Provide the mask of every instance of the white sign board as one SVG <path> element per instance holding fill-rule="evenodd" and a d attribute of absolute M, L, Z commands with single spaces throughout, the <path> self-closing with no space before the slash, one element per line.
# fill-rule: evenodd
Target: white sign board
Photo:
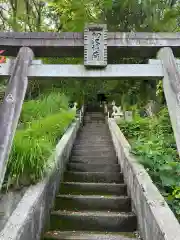
<path fill-rule="evenodd" d="M 87 68 L 89 66 L 96 67 L 106 67 L 107 65 L 107 30 L 106 25 L 102 24 L 103 25 L 89 25 L 85 28 L 84 35 L 84 64 Z"/>

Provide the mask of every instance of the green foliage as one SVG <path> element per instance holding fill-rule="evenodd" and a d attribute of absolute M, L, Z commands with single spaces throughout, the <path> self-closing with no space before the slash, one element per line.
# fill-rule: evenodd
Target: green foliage
<path fill-rule="evenodd" d="M 37 119 L 45 117 L 48 115 L 53 114 L 63 109 L 66 110 L 67 110 L 68 106 L 68 99 L 66 96 L 61 93 L 56 92 L 52 92 L 52 93 L 46 95 L 42 95 L 37 99 L 28 101 L 23 104 L 20 120 L 23 123 L 27 123 L 32 121 L 33 119 Z"/>
<path fill-rule="evenodd" d="M 171 195 L 170 193 L 167 198 L 168 200 L 169 205 L 172 207 L 179 217 L 180 215 L 180 187 L 178 186 L 176 186 L 176 188 L 175 186 L 173 190 Z"/>
<path fill-rule="evenodd" d="M 153 120 L 152 122 L 151 120 L 151 127 L 154 133 L 158 132 L 159 134 L 159 132 L 163 134 L 164 135 L 168 135 L 169 133 L 172 137 L 173 136 L 171 122 L 169 117 L 169 113 L 167 108 L 162 108 L 158 115 Z"/>
<path fill-rule="evenodd" d="M 169 3 L 171 1 L 145 0 L 141 1 L 135 0 L 128 0 L 122 1 L 114 0 L 112 6 L 112 8 L 107 10 L 105 16 L 110 29 L 113 31 L 117 30 L 122 31 L 157 31 L 155 32 L 162 31 L 177 31 L 178 19 L 179 13 L 178 2 L 177 0 L 177 5 Z"/>
<path fill-rule="evenodd" d="M 140 163 L 143 164 L 146 169 L 150 175 L 152 179 L 159 189 L 176 215 L 179 220 L 180 218 L 180 163 L 172 130 L 167 108 L 163 108 L 157 116 L 153 118 L 139 119 L 132 122 L 124 122 L 120 123 L 120 127 L 123 132 L 130 142 L 132 147 L 132 153 L 138 157 Z"/>
<path fill-rule="evenodd" d="M 26 31 L 51 31 L 55 32 L 66 31 L 82 31 L 85 24 L 89 22 L 98 23 L 107 23 L 108 27 L 111 31 L 171 31 L 178 31 L 179 22 L 178 18 L 180 9 L 179 8 L 179 2 L 177 1 L 172 5 L 172 1 L 146 0 L 141 1 L 137 0 L 126 0 L 122 1 L 116 0 L 115 1 L 109 0 L 93 0 L 95 1 L 87 0 L 50 0 L 46 1 L 38 0 L 32 0 L 31 3 L 26 0 L 18 0 L 14 1 L 10 0 L 0 0 L 2 6 L 0 9 L 0 25 L 3 30 Z"/>
<path fill-rule="evenodd" d="M 157 85 L 156 90 L 156 95 L 159 99 L 161 103 L 164 99 L 163 88 L 163 84 L 162 80 L 160 80 Z"/>
<path fill-rule="evenodd" d="M 15 136 L 11 152 L 7 168 L 7 174 L 6 183 L 8 187 L 12 185 L 17 186 L 33 183 L 37 181 L 42 178 L 45 171 L 48 163 L 48 159 L 52 153 L 52 151 L 55 146 L 57 142 L 61 137 L 75 116 L 75 112 L 71 111 L 64 111 L 59 113 L 48 116 L 43 119 L 39 120 L 33 120 L 27 129 L 17 131 Z"/>
<path fill-rule="evenodd" d="M 125 122 L 127 121 L 121 122 L 120 126 L 121 128 L 121 129 L 126 137 L 129 139 L 133 139 L 132 138 L 141 136 L 142 134 L 145 135 L 148 130 L 149 132 L 149 121 L 148 121 L 145 119 L 139 119 L 134 122 Z"/>
<path fill-rule="evenodd" d="M 58 141 L 66 130 L 69 125 L 75 117 L 75 111 L 68 109 L 68 104 L 67 97 L 57 92 L 57 93 L 54 92 L 46 96 L 41 95 L 39 99 L 30 101 L 23 104 L 23 112 L 21 118 L 24 124 L 24 128 L 17 130 L 14 139 L 8 163 L 7 168 L 4 184 L 5 187 L 21 187 L 21 185 L 28 185 L 36 182 L 43 177 L 47 168 L 48 164 L 48 160 L 52 153 L 54 148 Z"/>

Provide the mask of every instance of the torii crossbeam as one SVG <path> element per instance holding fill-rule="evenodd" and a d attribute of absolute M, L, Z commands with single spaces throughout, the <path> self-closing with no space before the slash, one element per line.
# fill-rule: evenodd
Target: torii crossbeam
<path fill-rule="evenodd" d="M 84 51 L 84 33 L 76 32 L 69 32 L 55 33 L 51 32 L 47 33 L 39 32 L 40 33 L 34 32 L 23 33 L 21 32 L 0 32 L 0 49 L 6 49 L 5 56 L 17 56 L 19 49 L 24 46 L 30 47 L 33 51 L 36 57 L 83 57 Z M 165 47 L 171 47 L 176 57 L 180 57 L 180 33 L 152 33 L 140 32 L 136 33 L 114 32 L 108 32 L 107 37 L 108 59 L 112 59 L 114 60 L 121 57 L 141 57 L 152 58 L 156 57 L 157 52 L 160 48 Z"/>

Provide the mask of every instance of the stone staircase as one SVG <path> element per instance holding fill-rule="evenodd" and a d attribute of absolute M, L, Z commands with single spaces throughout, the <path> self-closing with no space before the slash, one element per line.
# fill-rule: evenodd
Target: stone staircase
<path fill-rule="evenodd" d="M 120 166 L 118 165 L 108 127 L 105 123 L 103 114 L 95 112 L 97 113 L 87 113 L 85 117 L 85 123 L 78 135 L 73 148 L 71 158 L 64 176 L 64 181 L 61 186 L 61 190 L 59 194 L 56 198 L 54 211 L 51 214 L 49 230 L 44 237 L 45 240 L 63 239 L 82 240 L 108 239 L 117 240 L 131 240 L 136 239 L 134 232 L 137 230 L 137 220 L 135 215 L 131 211 L 131 200 L 127 195 L 127 190 L 123 180 L 123 175 L 120 171 Z"/>

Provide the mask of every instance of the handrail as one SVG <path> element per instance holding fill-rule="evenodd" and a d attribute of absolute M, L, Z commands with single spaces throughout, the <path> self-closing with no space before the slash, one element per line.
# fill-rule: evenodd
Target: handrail
<path fill-rule="evenodd" d="M 173 52 L 171 48 L 167 47 L 168 48 L 162 48 L 158 53 L 158 58 L 161 60 L 163 67 L 164 74 L 163 83 L 164 92 L 167 104 L 170 117 L 175 138 L 178 151 L 178 152 L 180 156 L 180 73 L 177 62 L 174 56 Z"/>
<path fill-rule="evenodd" d="M 24 99 L 28 83 L 28 77 L 27 79 L 29 65 L 30 65 L 34 55 L 31 49 L 26 47 L 22 47 L 19 52 L 17 57 L 13 65 L 10 78 L 5 92 L 5 96 L 3 102 L 0 107 L 0 189 L 1 189 L 4 178 L 5 173 L 9 155 L 17 126 L 21 111 L 22 106 Z"/>

